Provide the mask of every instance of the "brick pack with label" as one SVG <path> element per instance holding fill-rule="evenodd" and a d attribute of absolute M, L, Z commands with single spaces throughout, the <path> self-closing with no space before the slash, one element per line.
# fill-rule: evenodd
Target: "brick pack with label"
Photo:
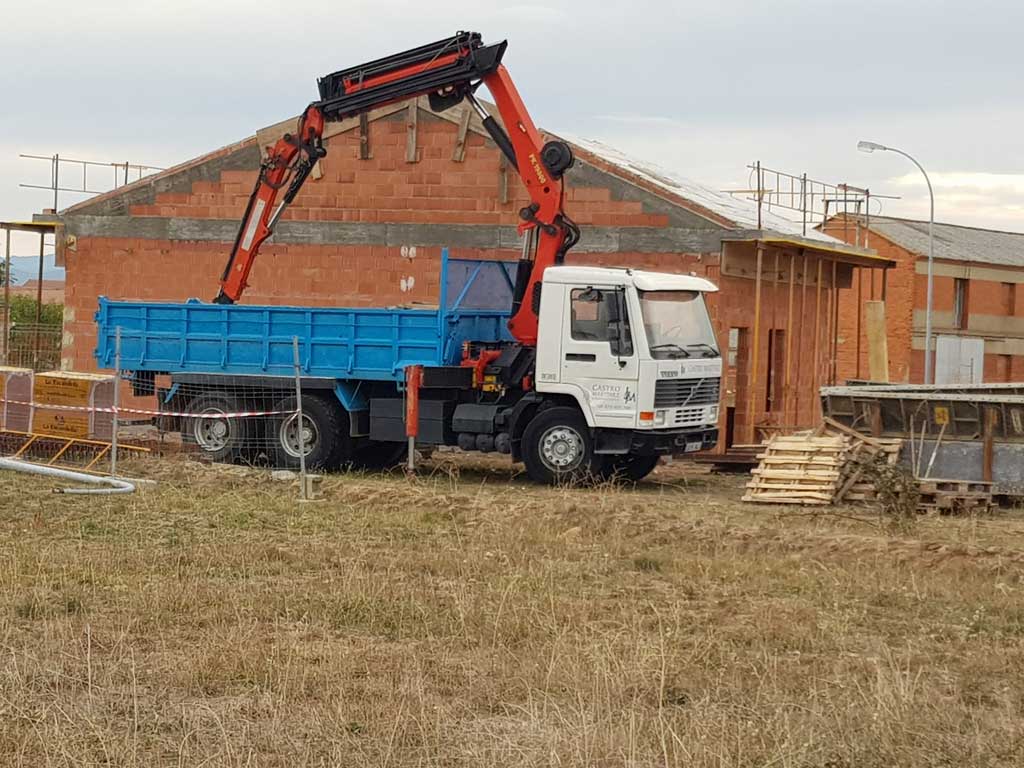
<path fill-rule="evenodd" d="M 115 378 L 107 375 L 59 371 L 36 373 L 34 384 L 34 400 L 36 404 L 33 426 L 34 433 L 58 437 L 88 439 L 107 441 L 111 439 L 113 419 L 112 412 L 93 410 L 112 408 L 114 398 Z"/>

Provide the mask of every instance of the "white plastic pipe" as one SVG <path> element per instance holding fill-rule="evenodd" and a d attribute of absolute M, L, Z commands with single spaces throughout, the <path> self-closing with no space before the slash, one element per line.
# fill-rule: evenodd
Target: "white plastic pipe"
<path fill-rule="evenodd" d="M 98 488 L 74 488 L 54 489 L 56 493 L 79 494 L 108 494 L 131 493 L 136 490 L 135 485 L 127 481 L 111 477 L 98 476 L 50 466 L 40 465 L 11 458 L 0 458 L 0 469 L 29 473 L 96 485 L 107 486 Z"/>

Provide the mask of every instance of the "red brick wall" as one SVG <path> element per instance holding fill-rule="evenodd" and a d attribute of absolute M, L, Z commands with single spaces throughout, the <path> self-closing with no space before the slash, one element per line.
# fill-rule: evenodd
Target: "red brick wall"
<path fill-rule="evenodd" d="M 914 254 L 872 232 L 868 244 L 882 257 L 895 261 L 897 266 L 889 270 L 886 278 L 886 325 L 888 341 L 889 379 L 893 382 L 921 381 L 913 378 L 915 370 L 911 353 L 912 320 L 915 303 Z M 868 353 L 863 306 L 864 300 L 882 300 L 882 274 L 880 270 L 861 269 L 854 272 L 852 288 L 840 291 L 839 335 L 840 341 L 837 359 L 837 377 L 839 381 L 869 377 Z M 834 220 L 825 229 L 826 233 L 852 243 L 856 235 L 850 228 L 844 228 L 840 222 Z M 857 338 L 860 328 L 859 361 Z"/>
<path fill-rule="evenodd" d="M 406 129 L 404 119 L 371 122 L 371 160 L 358 159 L 359 143 L 354 132 L 331 137 L 329 154 L 322 162 L 323 178 L 309 181 L 286 216 L 286 220 L 514 225 L 527 198 L 514 171 L 507 174 L 508 202 L 501 202 L 501 165 L 497 149 L 478 135 L 469 134 L 464 163 L 451 160 L 456 127 L 447 121 L 424 117 L 418 124 L 419 162 L 406 163 Z M 78 370 L 94 370 L 95 327 L 93 318 L 99 294 L 118 299 L 181 301 L 191 297 L 212 300 L 231 243 L 81 237 L 64 253 L 67 271 L 66 329 L 73 342 L 65 349 L 66 363 Z M 267 244 L 254 265 L 245 299 L 246 303 L 375 306 L 437 301 L 440 248 L 366 246 Z M 721 285 L 722 291 L 709 302 L 724 351 L 729 326 L 753 328 L 754 281 L 720 276 L 718 254 L 638 253 L 591 254 L 571 253 L 570 262 L 697 273 Z M 132 206 L 131 216 L 205 218 L 238 221 L 256 177 L 256 171 L 224 171 L 218 180 L 196 182 L 188 192 L 158 194 L 152 203 Z M 779 424 L 808 426 L 818 420 L 815 371 L 809 360 L 808 339 L 814 324 L 813 290 L 802 314 L 794 318 L 790 391 L 780 412 L 770 415 Z M 574 186 L 567 176 L 567 210 L 581 226 L 668 226 L 666 215 L 645 213 L 640 202 L 614 199 L 610 188 Z M 786 327 L 787 292 L 766 286 L 762 295 L 763 316 L 754 419 L 760 421 L 769 416 L 764 411 L 768 329 Z M 452 248 L 452 257 L 516 258 L 519 252 Z M 820 334 L 823 363 L 827 328 L 823 304 Z M 738 403 L 739 416 L 748 417 L 749 401 Z"/>
<path fill-rule="evenodd" d="M 897 266 L 889 270 L 887 279 L 886 310 L 890 381 L 921 383 L 924 379 L 924 352 L 911 346 L 914 309 L 923 312 L 927 306 L 927 275 L 915 273 L 915 263 L 921 258 L 872 231 L 868 243 L 879 255 L 897 262 Z M 862 307 L 857 300 L 857 277 L 855 273 L 853 288 L 844 291 L 840 311 L 840 334 L 843 340 L 838 358 L 839 378 L 868 378 L 868 356 Z M 1024 315 L 1024 293 L 1021 301 L 1003 282 L 972 278 L 968 281 L 965 320 L 969 327 L 971 313 L 1007 317 Z M 1023 357 L 985 353 L 984 382 L 1008 382 L 1024 373 Z M 955 278 L 936 274 L 933 278 L 933 313 L 952 313 L 954 305 Z M 874 279 L 874 298 L 881 299 L 881 275 L 864 269 L 861 276 L 861 295 L 864 300 L 872 298 L 871 283 Z M 854 235 L 851 228 L 843 226 L 841 220 L 834 220 L 824 230 L 829 234 L 853 243 Z M 937 320 L 933 320 L 933 334 L 955 332 Z M 859 313 L 861 325 L 860 365 L 857 364 L 857 323 Z"/>

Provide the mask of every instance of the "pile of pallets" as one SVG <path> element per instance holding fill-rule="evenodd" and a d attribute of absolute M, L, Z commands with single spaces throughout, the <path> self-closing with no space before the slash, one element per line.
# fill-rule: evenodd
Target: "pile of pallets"
<path fill-rule="evenodd" d="M 918 481 L 920 496 L 918 511 L 922 513 L 943 514 L 988 514 L 992 509 L 993 505 L 992 482 L 926 478 Z"/>
<path fill-rule="evenodd" d="M 898 463 L 904 440 L 897 438 L 882 438 L 866 436 L 843 425 L 826 418 L 824 428 L 825 433 L 844 435 L 850 439 L 852 445 L 842 472 L 842 481 L 834 499 L 836 503 L 844 501 L 874 501 L 878 493 L 873 481 L 865 477 L 865 471 L 871 464 L 881 461 L 891 466 Z"/>
<path fill-rule="evenodd" d="M 742 500 L 747 502 L 807 505 L 830 505 L 839 489 L 843 469 L 847 460 L 849 441 L 845 436 L 805 435 L 773 436 L 765 445 L 763 452 L 758 455 L 759 465 L 751 471 L 752 478 L 746 486 L 747 491 Z"/>

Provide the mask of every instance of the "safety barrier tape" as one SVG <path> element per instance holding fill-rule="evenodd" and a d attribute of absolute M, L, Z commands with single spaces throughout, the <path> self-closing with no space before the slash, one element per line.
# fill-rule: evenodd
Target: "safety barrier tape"
<path fill-rule="evenodd" d="M 297 410 L 278 410 L 202 413 L 150 410 L 119 407 L 69 406 L 13 400 L 5 400 L 0 397 L 0 403 L 13 404 L 48 410 L 64 410 L 68 411 L 110 413 L 117 414 L 135 414 L 195 418 L 209 418 L 214 419 L 280 415 L 297 413 Z"/>

